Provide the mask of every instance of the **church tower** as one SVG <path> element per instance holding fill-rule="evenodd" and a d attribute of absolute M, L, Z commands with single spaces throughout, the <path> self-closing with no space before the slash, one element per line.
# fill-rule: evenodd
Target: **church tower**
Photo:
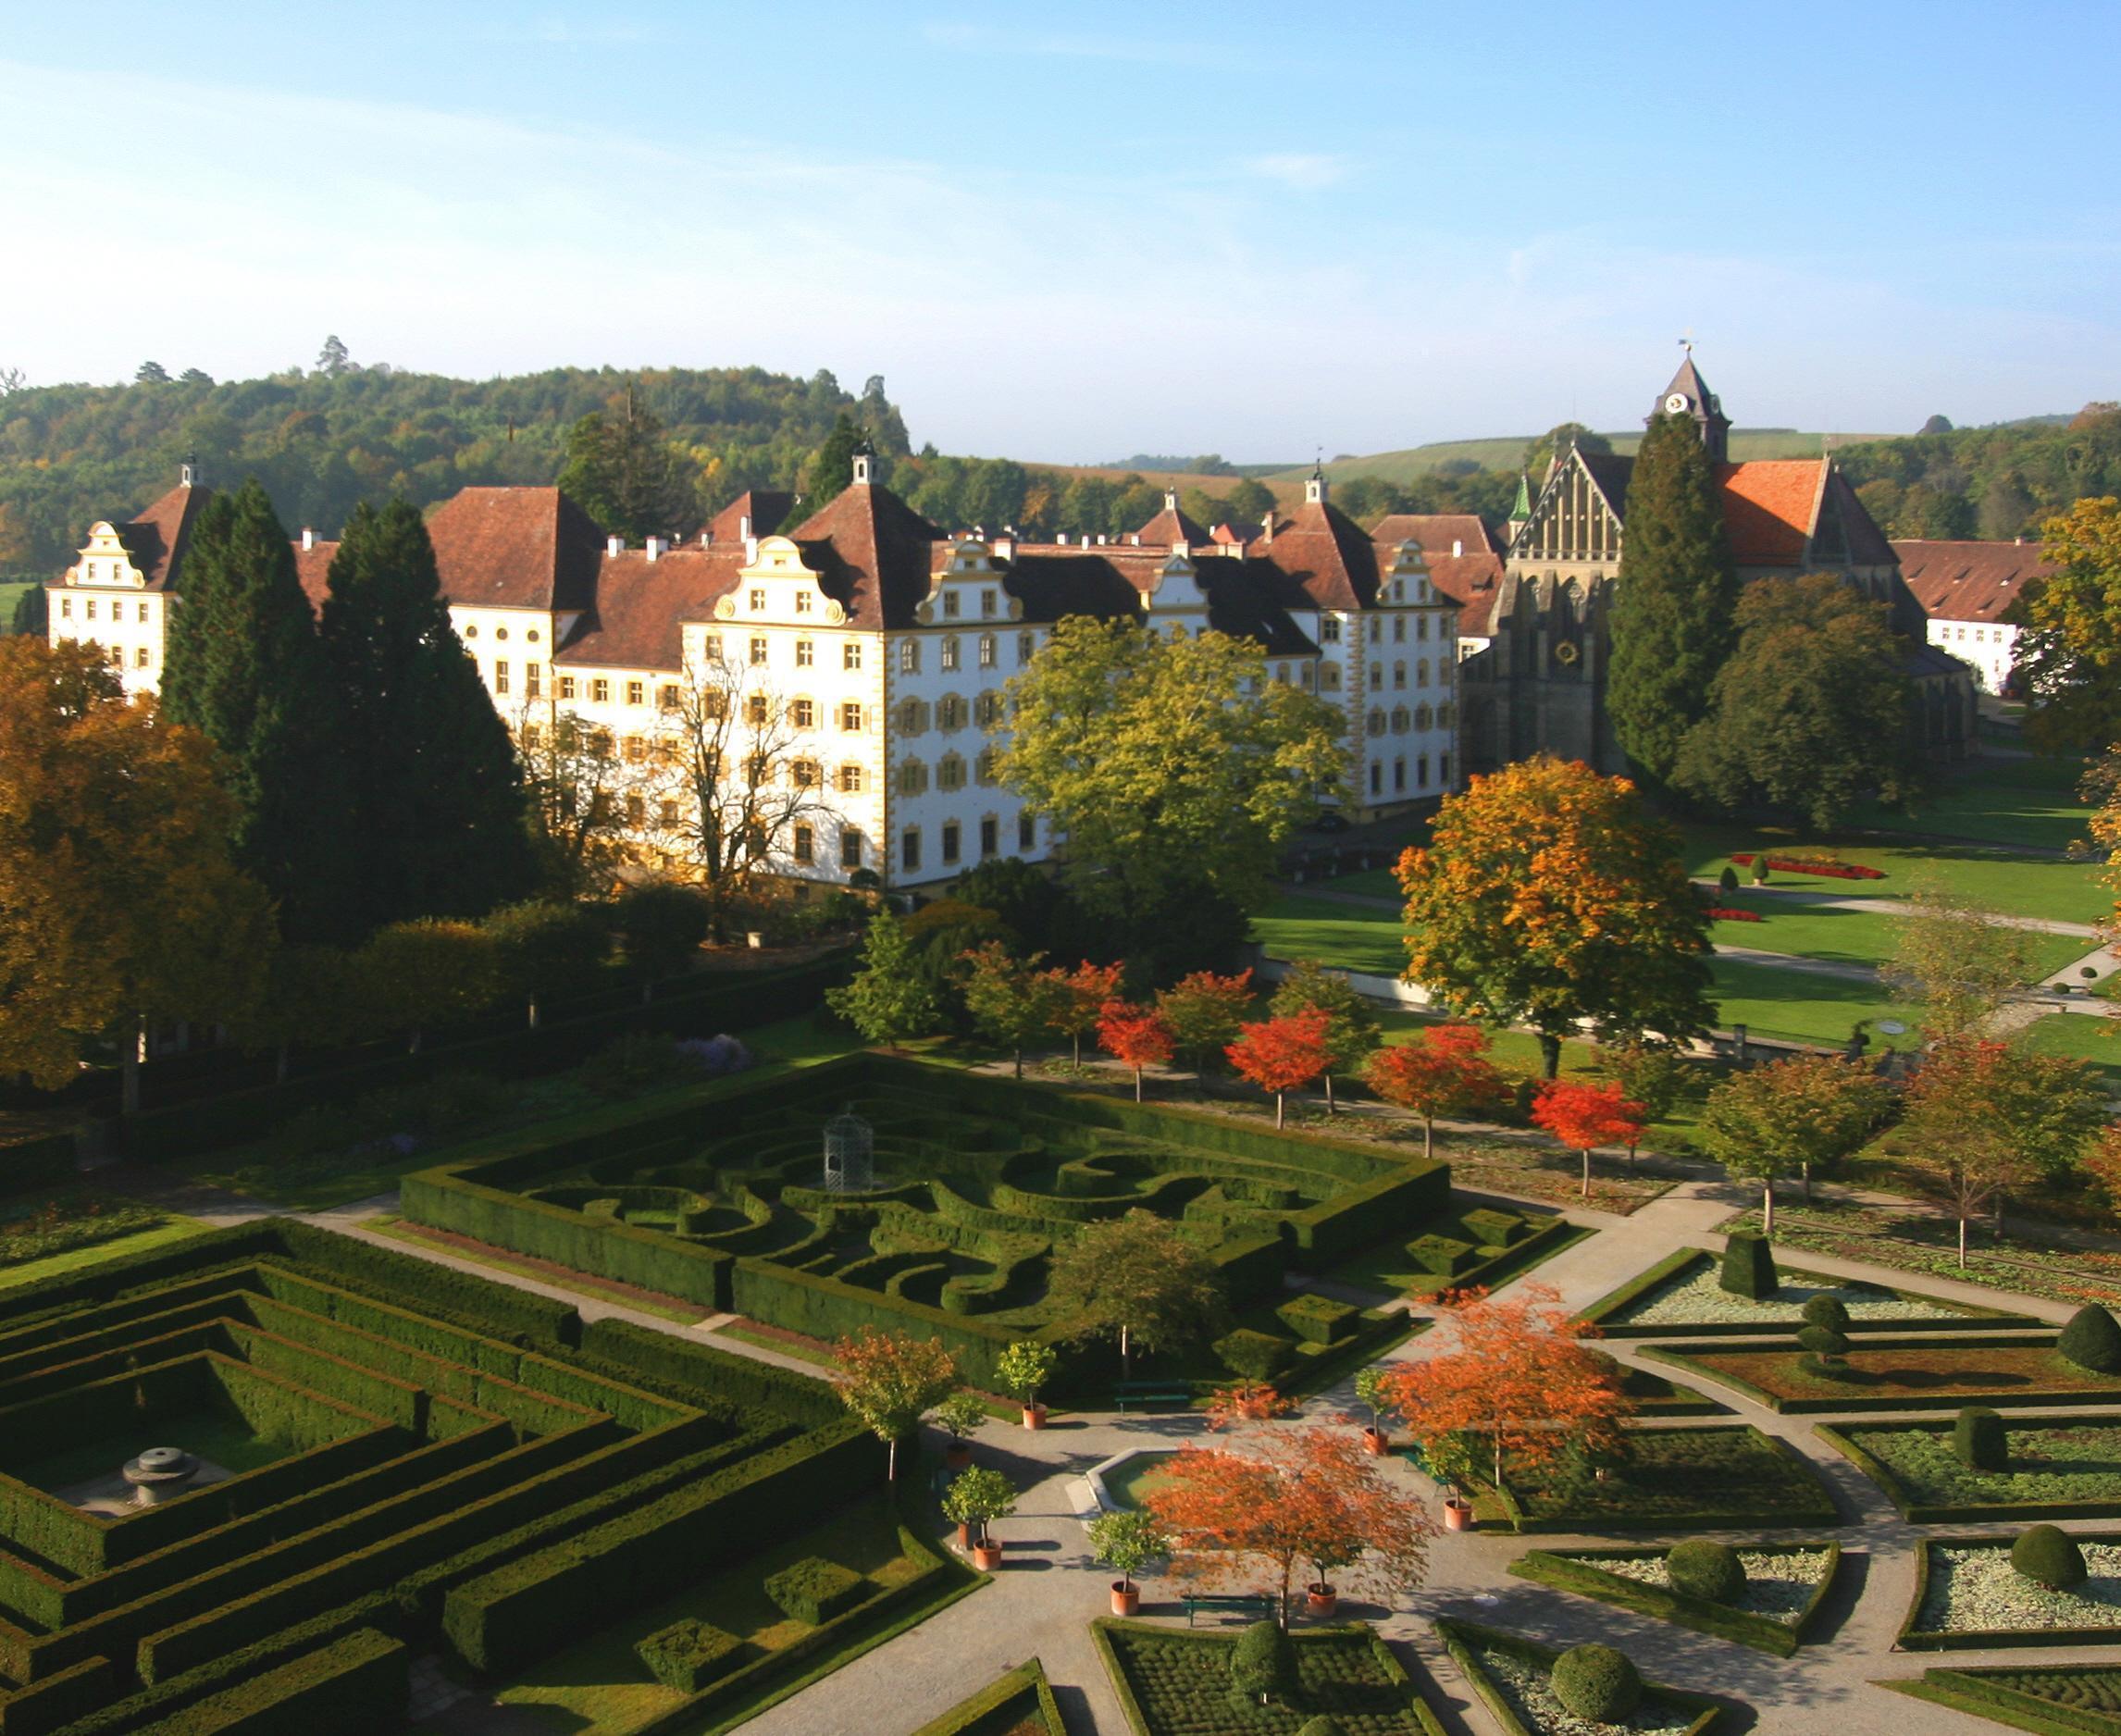
<path fill-rule="evenodd" d="M 1728 464 L 1728 435 L 1730 423 L 1721 411 L 1719 400 L 1706 386 L 1694 365 L 1691 342 L 1681 366 L 1667 388 L 1654 412 L 1692 415 L 1712 465 Z"/>

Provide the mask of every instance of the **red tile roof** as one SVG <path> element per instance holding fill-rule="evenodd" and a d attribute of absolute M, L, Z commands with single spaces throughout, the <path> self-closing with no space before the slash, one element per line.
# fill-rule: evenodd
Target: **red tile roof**
<path fill-rule="evenodd" d="M 555 487 L 468 487 L 437 509 L 428 522 L 444 596 L 454 605 L 569 611 L 589 607 L 606 538 L 601 528 Z"/>
<path fill-rule="evenodd" d="M 913 608 L 929 594 L 930 577 L 946 553 L 944 533 L 881 485 L 852 484 L 788 534 L 801 548 L 806 564 L 820 573 L 819 589 L 842 605 L 850 626 L 868 631 L 913 626 Z"/>
<path fill-rule="evenodd" d="M 1426 557 L 1452 556 L 1456 546 L 1463 556 L 1495 552 L 1494 544 L 1480 515 L 1472 514 L 1395 514 L 1381 518 L 1369 534 L 1376 543 L 1395 546 L 1408 539 L 1416 542 Z"/>
<path fill-rule="evenodd" d="M 1825 459 L 1754 462 L 1718 466 L 1717 480 L 1722 497 L 1732 557 L 1741 565 L 1800 566 L 1805 561 L 1827 467 Z"/>
<path fill-rule="evenodd" d="M 2030 580 L 2049 576 L 2053 570 L 2038 544 L 2000 541 L 1910 539 L 1893 541 L 1891 546 L 1900 561 L 1904 579 L 1927 615 L 1931 618 L 1972 622 L 1997 622 L 2016 601 Z"/>
<path fill-rule="evenodd" d="M 715 600 L 734 590 L 746 556 L 740 540 L 724 548 L 672 550 L 651 562 L 641 550 L 603 557 L 596 583 L 596 601 L 554 655 L 556 663 L 675 671 L 682 665 L 682 625 L 711 619 Z"/>
<path fill-rule="evenodd" d="M 1214 539 L 1211 533 L 1177 507 L 1175 495 L 1166 492 L 1164 508 L 1135 533 L 1135 541 L 1143 546 L 1165 549 L 1183 543 L 1194 549 L 1207 548 Z"/>
<path fill-rule="evenodd" d="M 747 534 L 744 526 L 749 521 L 749 535 L 757 539 L 777 533 L 796 503 L 794 493 L 783 490 L 753 490 L 746 491 L 715 515 L 706 528 L 713 543 L 738 541 Z"/>
<path fill-rule="evenodd" d="M 113 526 L 134 564 L 143 574 L 147 589 L 173 589 L 190 535 L 199 513 L 213 494 L 206 487 L 180 484 L 129 522 Z"/>
<path fill-rule="evenodd" d="M 1398 543 L 1412 540 L 1421 549 L 1433 585 L 1458 606 L 1457 633 L 1462 637 L 1488 638 L 1495 591 L 1505 573 L 1504 560 L 1478 515 L 1386 515 L 1372 529 L 1381 564 L 1389 565 Z"/>
<path fill-rule="evenodd" d="M 1298 585 L 1314 607 L 1340 611 L 1359 610 L 1375 598 L 1380 566 L 1372 541 L 1346 515 L 1325 502 L 1306 502 L 1284 527 L 1277 527 L 1271 541 L 1255 546 L 1254 554 L 1271 563 Z"/>
<path fill-rule="evenodd" d="M 316 540 L 305 551 L 297 538 L 292 545 L 297 578 L 314 613 L 320 614 L 328 592 L 329 570 L 340 546 L 337 541 Z"/>

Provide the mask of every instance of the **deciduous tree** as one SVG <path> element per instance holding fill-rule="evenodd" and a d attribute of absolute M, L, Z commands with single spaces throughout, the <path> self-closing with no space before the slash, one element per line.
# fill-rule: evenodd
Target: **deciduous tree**
<path fill-rule="evenodd" d="M 1181 639 L 1078 615 L 1060 621 L 1028 667 L 1009 683 L 1010 744 L 1001 767 L 1004 785 L 1070 839 L 1065 874 L 1084 905 L 1123 934 L 1130 954 L 1157 952 L 1166 937 L 1157 930 L 1187 907 L 1220 902 L 1247 913 L 1268 901 L 1279 847 L 1317 811 L 1316 791 L 1339 786 L 1346 775 L 1342 716 L 1325 702 L 1289 685 L 1266 681 L 1263 654 L 1255 647 L 1214 631 Z"/>
<path fill-rule="evenodd" d="M 1254 1001 L 1250 970 L 1246 971 L 1223 976 L 1209 971 L 1193 972 L 1156 995 L 1156 1005 L 1176 1046 L 1195 1055 L 1197 1074 L 1204 1074 L 1208 1055 L 1233 1041 Z"/>
<path fill-rule="evenodd" d="M 836 1343 L 834 1382 L 843 1403 L 888 1449 L 887 1480 L 895 1481 L 897 1445 L 916 1432 L 924 1414 L 947 1396 L 957 1383 L 954 1359 L 939 1340 L 896 1332 L 880 1332 L 866 1323 Z"/>
<path fill-rule="evenodd" d="M 1893 921 L 1893 948 L 1881 971 L 1889 983 L 1921 1005 L 1923 1035 L 1930 1041 L 1948 1043 L 1978 1032 L 2022 986 L 2038 975 L 2030 933 L 1944 883 L 1917 886 Z"/>
<path fill-rule="evenodd" d="M 1445 800 L 1432 828 L 1431 844 L 1404 853 L 1395 871 L 1407 899 L 1408 980 L 1426 986 L 1453 1011 L 1496 1023 L 1530 1023 L 1539 1035 L 1547 1077 L 1557 1072 L 1562 1040 L 1587 1019 L 1611 1034 L 1655 1032 L 1676 1040 L 1708 1028 L 1707 920 L 1680 861 L 1677 834 L 1648 815 L 1629 779 L 1602 776 L 1582 764 L 1541 756 L 1470 780 L 1466 790 Z"/>
<path fill-rule="evenodd" d="M 1052 1030 L 1067 993 L 1063 985 L 1037 969 L 1042 954 L 1021 960 L 1012 956 L 1002 941 L 991 940 L 961 955 L 965 968 L 961 990 L 968 1011 L 980 1033 L 1013 1053 L 1015 1077 L 1022 1078 L 1023 1047 Z"/>
<path fill-rule="evenodd" d="M 1171 1031 L 1159 1010 L 1113 999 L 1100 1008 L 1097 1037 L 1100 1048 L 1133 1069 L 1136 1102 L 1143 1100 L 1143 1069 L 1148 1065 L 1168 1065 L 1175 1050 Z"/>
<path fill-rule="evenodd" d="M 1734 647 L 1740 589 L 1712 465 L 1691 415 L 1653 415 L 1633 463 L 1625 502 L 1626 535 L 1614 591 L 1606 703 L 1617 737 L 1632 763 L 1660 783 L 1671 777 L 1688 733 L 1710 712 L 1712 683 Z"/>
<path fill-rule="evenodd" d="M 1544 1284 L 1526 1284 L 1504 1300 L 1477 1290 L 1462 1293 L 1445 1305 L 1445 1326 L 1453 1334 L 1451 1349 L 1428 1358 L 1394 1363 L 1382 1383 L 1387 1399 L 1432 1465 L 1458 1457 L 1457 1437 L 1471 1436 L 1482 1444 L 1490 1458 L 1493 1483 L 1501 1490 L 1508 1462 L 1530 1469 L 1551 1463 L 1573 1448 L 1611 1444 L 1629 1408 L 1612 1361 L 1585 1344 L 1594 1330 L 1559 1303 L 1558 1293 Z"/>
<path fill-rule="evenodd" d="M 370 936 L 355 957 L 361 997 L 374 1023 L 384 1028 L 408 1032 L 410 1052 L 419 1052 L 427 1028 L 471 1018 L 492 1004 L 502 986 L 499 949 L 493 937 L 476 924 L 445 919 L 423 919 L 384 925 Z"/>
<path fill-rule="evenodd" d="M 864 939 L 862 966 L 846 986 L 828 990 L 825 998 L 832 1010 L 851 1023 L 866 1041 L 894 1046 L 936 1030 L 941 1014 L 935 995 L 900 921 L 888 911 L 879 911 L 870 921 Z"/>
<path fill-rule="evenodd" d="M 629 855 L 626 797 L 663 793 L 647 789 L 641 766 L 625 762 L 611 730 L 564 709 L 543 718 L 541 701 L 527 701 L 514 732 L 541 886 L 563 897 L 600 896 L 608 890 Z"/>
<path fill-rule="evenodd" d="M 1330 969 L 1317 960 L 1293 961 L 1277 985 L 1270 1002 L 1271 1011 L 1279 1018 L 1316 1008 L 1328 1015 L 1327 1045 L 1330 1058 L 1323 1076 L 1327 1114 L 1335 1112 L 1333 1074 L 1358 1073 L 1380 1042 L 1380 1024 L 1371 1003 L 1354 990 L 1346 973 Z"/>
<path fill-rule="evenodd" d="M 1077 1337 L 1116 1337 L 1125 1370 L 1136 1345 L 1153 1354 L 1208 1336 L 1224 1320 L 1223 1284 L 1212 1259 L 1169 1221 L 1137 1207 L 1121 1217 L 1092 1221 L 1053 1257 L 1048 1294 L 1074 1325 Z"/>
<path fill-rule="evenodd" d="M 1041 974 L 1061 991 L 1057 997 L 1054 1027 L 1071 1037 L 1073 1063 L 1080 1068 L 1082 1038 L 1098 1029 L 1105 1005 L 1118 999 L 1123 969 L 1119 964 L 1097 965 L 1085 961 L 1068 972 L 1056 967 Z"/>
<path fill-rule="evenodd" d="M 2042 552 L 2053 572 L 2030 585 L 2018 605 L 2024 622 L 2014 654 L 2030 700 L 2026 729 L 2036 743 L 2051 750 L 2102 750 L 2121 739 L 2121 498 L 2081 499 L 2042 527 Z"/>
<path fill-rule="evenodd" d="M 491 913 L 482 926 L 495 946 L 498 973 L 506 990 L 525 999 L 529 1027 L 539 1025 L 540 1002 L 550 997 L 593 986 L 598 970 L 610 949 L 611 937 L 603 924 L 577 906 L 546 900 L 534 900 L 505 907 Z"/>
<path fill-rule="evenodd" d="M 1696 1076 L 1695 1070 L 1672 1045 L 1637 1040 L 1610 1044 L 1601 1051 L 1601 1062 L 1621 1086 L 1625 1096 L 1642 1105 L 1646 1124 L 1664 1121 L 1687 1095 Z M 1627 1149 L 1631 1169 L 1635 1161 L 1637 1147 L 1631 1143 Z"/>
<path fill-rule="evenodd" d="M 1469 1114 L 1499 1100 L 1505 1089 L 1502 1076 L 1487 1057 L 1489 1040 L 1485 1031 L 1468 1023 L 1440 1023 L 1399 1042 L 1375 1050 L 1365 1068 L 1365 1081 L 1383 1100 L 1418 1114 L 1422 1118 L 1425 1158 L 1433 1158 L 1434 1119 Z"/>
<path fill-rule="evenodd" d="M 1639 1143 L 1647 1120 L 1642 1104 L 1627 1097 L 1619 1082 L 1597 1085 L 1582 1081 L 1556 1079 L 1545 1082 L 1534 1097 L 1531 1114 L 1535 1124 L 1554 1135 L 1562 1145 L 1581 1153 L 1581 1197 L 1590 1197 L 1592 1150 L 1601 1145 L 1620 1145 L 1631 1149 Z"/>
<path fill-rule="evenodd" d="M 1224 1052 L 1243 1078 L 1275 1096 L 1277 1131 L 1285 1126 L 1285 1095 L 1318 1079 L 1331 1063 L 1330 1016 L 1322 1008 L 1242 1024 L 1238 1040 L 1227 1046 Z"/>
<path fill-rule="evenodd" d="M 651 881 L 629 886 L 614 903 L 613 915 L 626 970 L 639 983 L 643 1005 L 650 1002 L 656 983 L 689 969 L 697 960 L 711 925 L 712 914 L 705 899 L 690 887 L 668 881 Z"/>
<path fill-rule="evenodd" d="M 1817 574 L 1792 581 L 1746 586 L 1737 601 L 1738 644 L 1714 678 L 1705 713 L 1688 733 L 1668 775 L 1680 789 L 1727 814 L 1766 803 L 1795 813 L 1815 829 L 1832 828 L 1867 797 L 1900 804 L 1920 787 L 1920 766 L 1910 725 L 1916 691 L 1904 671 L 1903 643 L 1892 630 L 1886 605 L 1865 595 L 1838 574 Z"/>
<path fill-rule="evenodd" d="M 1172 1539 L 1175 1572 L 1212 1585 L 1257 1573 L 1278 1599 L 1281 1624 L 1287 1627 L 1298 1564 L 1309 1563 L 1321 1578 L 1339 1572 L 1343 1583 L 1388 1596 L 1412 1590 L 1425 1573 L 1432 1526 L 1420 1504 L 1378 1469 L 1378 1463 L 1345 1431 L 1312 1426 L 1261 1436 L 1242 1451 L 1186 1445 L 1172 1456 L 1144 1502 L 1159 1531 Z"/>
<path fill-rule="evenodd" d="M 1774 1179 L 1794 1167 L 1802 1172 L 1807 1200 L 1815 1170 L 1829 1170 L 1855 1152 L 1867 1142 L 1890 1107 L 1892 1092 L 1858 1061 L 1826 1056 L 1797 1055 L 1733 1073 L 1708 1092 L 1695 1136 L 1705 1151 L 1734 1174 L 1753 1178 L 1763 1186 L 1763 1231 L 1773 1235 Z"/>
<path fill-rule="evenodd" d="M 50 1090 L 73 1079 L 88 1047 L 113 1039 L 123 1062 L 125 1108 L 137 1108 L 138 1060 L 150 1020 L 235 1021 L 249 1011 L 261 992 L 271 942 L 270 909 L 264 891 L 231 858 L 236 806 L 215 776 L 211 746 L 196 731 L 160 724 L 150 702 L 128 702 L 93 646 L 0 639 L 0 1073 L 22 1073 Z"/>

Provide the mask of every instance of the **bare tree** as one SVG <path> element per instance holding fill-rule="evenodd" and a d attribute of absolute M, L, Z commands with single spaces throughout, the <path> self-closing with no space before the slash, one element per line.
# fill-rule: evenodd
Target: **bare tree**
<path fill-rule="evenodd" d="M 681 680 L 664 685 L 648 825 L 658 847 L 694 873 L 708 895 L 719 933 L 730 908 L 755 875 L 777 862 L 800 863 L 798 828 L 809 826 L 814 842 L 817 820 L 834 814 L 823 763 L 801 743 L 817 722 L 778 691 L 764 670 L 732 663 L 717 652 L 700 662 L 688 660 Z"/>
<path fill-rule="evenodd" d="M 628 856 L 626 796 L 639 796 L 649 768 L 622 759 L 610 731 L 566 711 L 540 718 L 541 706 L 528 702 L 515 732 L 518 758 L 522 765 L 544 874 L 551 885 L 577 896 L 605 890 Z"/>

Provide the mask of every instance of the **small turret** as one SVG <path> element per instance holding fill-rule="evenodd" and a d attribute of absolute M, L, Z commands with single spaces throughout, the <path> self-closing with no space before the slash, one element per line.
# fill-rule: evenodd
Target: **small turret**
<path fill-rule="evenodd" d="M 1730 423 L 1721 411 L 1719 399 L 1706 386 L 1693 362 L 1692 341 L 1682 340 L 1686 357 L 1651 414 L 1688 415 L 1694 420 L 1711 463 L 1720 465 L 1728 462 L 1728 435 Z"/>

